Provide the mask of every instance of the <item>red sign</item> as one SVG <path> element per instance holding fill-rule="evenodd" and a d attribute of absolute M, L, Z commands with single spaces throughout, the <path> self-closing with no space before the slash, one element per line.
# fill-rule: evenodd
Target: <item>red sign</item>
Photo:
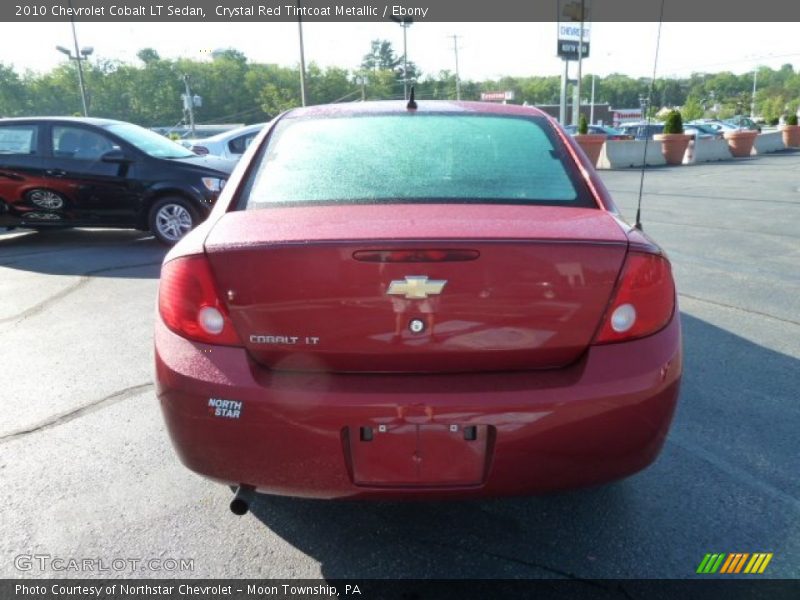
<path fill-rule="evenodd" d="M 481 92 L 481 101 L 499 101 L 514 100 L 514 91 L 505 91 L 503 92 Z"/>

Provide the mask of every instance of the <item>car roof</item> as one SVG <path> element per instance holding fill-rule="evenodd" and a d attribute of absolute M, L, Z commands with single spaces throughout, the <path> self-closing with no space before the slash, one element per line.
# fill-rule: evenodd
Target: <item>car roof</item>
<path fill-rule="evenodd" d="M 264 128 L 267 124 L 266 122 L 262 123 L 249 125 L 223 132 L 204 138 L 191 138 L 187 141 L 191 141 L 194 144 L 202 145 L 204 143 L 211 143 L 219 141 L 227 141 L 228 139 L 235 138 L 241 135 L 245 135 L 251 132 L 257 132 Z"/>
<path fill-rule="evenodd" d="M 550 117 L 546 113 L 535 107 L 510 104 L 502 104 L 486 102 L 434 100 L 417 100 L 417 109 L 408 109 L 406 101 L 374 101 L 321 105 L 293 109 L 287 112 L 286 117 L 324 117 L 361 116 L 373 114 L 401 114 L 414 113 L 418 114 L 435 113 L 466 113 L 517 116 L 527 116 Z"/>
<path fill-rule="evenodd" d="M 98 126 L 102 126 L 114 124 L 124 124 L 127 122 L 116 120 L 99 118 L 50 116 L 51 117 L 23 117 L 1 118 L 0 123 L 17 122 L 21 123 L 58 122 L 81 123 Z"/>
<path fill-rule="evenodd" d="M 631 127 L 652 126 L 659 126 L 663 127 L 664 123 L 655 121 L 648 122 L 644 121 L 639 121 L 641 122 L 624 123 L 620 125 L 620 128 L 625 127 Z"/>

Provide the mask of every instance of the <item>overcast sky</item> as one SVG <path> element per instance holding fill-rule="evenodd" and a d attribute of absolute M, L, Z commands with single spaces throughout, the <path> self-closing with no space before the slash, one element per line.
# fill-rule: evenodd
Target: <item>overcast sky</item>
<path fill-rule="evenodd" d="M 555 55 L 556 23 L 416 23 L 408 30 L 408 54 L 426 74 L 454 68 L 453 34 L 459 35 L 461 79 L 479 80 L 501 76 L 556 75 L 564 67 Z M 165 58 L 184 57 L 210 61 L 210 50 L 231 47 L 240 50 L 252 61 L 295 66 L 299 61 L 297 27 L 296 23 L 76 23 L 80 46 L 94 46 L 96 56 L 136 63 L 135 53 L 142 47 L 153 47 Z M 755 64 L 777 67 L 785 63 L 800 64 L 800 41 L 796 23 L 664 23 L 658 69 L 659 76 L 686 75 L 694 71 L 730 70 L 738 74 L 752 70 Z M 591 33 L 591 57 L 584 62 L 584 72 L 602 75 L 618 71 L 635 77 L 652 75 L 657 23 L 593 23 Z M 375 23 L 304 23 L 307 62 L 352 69 L 358 66 L 372 39 L 383 38 L 392 41 L 398 53 L 402 52 L 402 28 L 391 22 Z M 46 71 L 66 59 L 54 49 L 56 45 L 72 46 L 70 23 L 42 23 L 0 24 L 0 61 L 22 70 Z"/>

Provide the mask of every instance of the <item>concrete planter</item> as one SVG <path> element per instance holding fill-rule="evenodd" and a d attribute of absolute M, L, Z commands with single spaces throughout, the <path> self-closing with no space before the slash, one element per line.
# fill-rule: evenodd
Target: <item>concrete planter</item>
<path fill-rule="evenodd" d="M 666 134 L 658 134 L 654 136 L 654 142 L 661 142 L 661 149 L 667 165 L 678 165 L 682 164 L 685 152 L 692 138 L 689 134 L 668 133 Z"/>
<path fill-rule="evenodd" d="M 578 134 L 574 136 L 575 140 L 583 150 L 592 165 L 596 166 L 602 150 L 603 145 L 606 140 L 606 136 L 601 134 Z"/>
<path fill-rule="evenodd" d="M 800 125 L 784 125 L 781 130 L 783 143 L 786 148 L 793 148 L 800 147 Z"/>
<path fill-rule="evenodd" d="M 754 143 L 758 132 L 751 130 L 738 130 L 740 131 L 727 132 L 723 135 L 728 142 L 731 152 L 734 157 L 748 157 L 751 155 Z"/>

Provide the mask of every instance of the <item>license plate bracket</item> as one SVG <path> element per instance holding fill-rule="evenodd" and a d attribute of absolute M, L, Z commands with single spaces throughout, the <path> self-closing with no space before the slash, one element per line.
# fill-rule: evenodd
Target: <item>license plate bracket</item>
<path fill-rule="evenodd" d="M 488 441 L 488 427 L 483 425 L 422 424 L 400 423 L 380 426 L 357 426 L 348 428 L 349 449 L 354 483 L 363 486 L 398 487 L 427 487 L 479 485 L 483 482 L 486 468 Z"/>

